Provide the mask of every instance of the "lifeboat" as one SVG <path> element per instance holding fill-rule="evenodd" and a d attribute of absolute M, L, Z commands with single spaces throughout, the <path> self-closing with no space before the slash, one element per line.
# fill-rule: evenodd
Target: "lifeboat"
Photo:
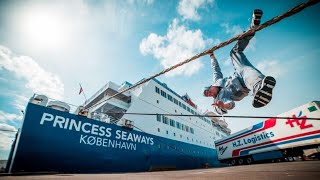
<path fill-rule="evenodd" d="M 70 110 L 70 106 L 68 104 L 61 101 L 50 101 L 47 106 L 47 107 L 58 110 L 66 112 L 69 112 Z"/>
<path fill-rule="evenodd" d="M 30 101 L 31 103 L 36 104 L 43 106 L 46 106 L 48 102 L 48 97 L 44 95 L 37 95 L 33 97 L 30 99 Z"/>
<path fill-rule="evenodd" d="M 218 123 L 219 121 L 218 117 L 207 117 L 210 118 L 213 122 Z M 216 114 L 210 111 L 209 111 L 205 113 L 205 115 L 212 116 L 216 116 Z"/>
<path fill-rule="evenodd" d="M 225 128 L 229 127 L 228 126 L 228 124 L 223 120 L 219 120 L 218 122 L 220 126 L 224 127 Z"/>
<path fill-rule="evenodd" d="M 231 129 L 227 128 L 224 129 L 230 134 L 231 133 Z"/>

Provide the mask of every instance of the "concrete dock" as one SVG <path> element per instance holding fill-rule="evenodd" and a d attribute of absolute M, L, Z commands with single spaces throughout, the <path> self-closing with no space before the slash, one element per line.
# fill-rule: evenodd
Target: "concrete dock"
<path fill-rule="evenodd" d="M 32 180 L 43 179 L 72 179 L 76 180 L 99 179 L 132 180 L 145 180 L 149 179 L 156 180 L 166 180 L 170 179 L 179 180 L 195 179 L 200 180 L 204 179 L 225 180 L 237 179 L 238 180 L 246 180 L 250 179 L 254 180 L 263 179 L 268 180 L 273 179 L 273 180 L 277 179 L 312 180 L 318 180 L 320 176 L 320 161 L 297 161 L 295 162 L 288 162 L 276 163 L 260 164 L 239 166 L 218 168 L 201 169 L 193 170 L 170 171 L 148 172 L 139 173 L 95 174 L 49 174 L 13 175 L 0 175 L 0 179 L 7 180 L 11 180 L 28 179 Z"/>

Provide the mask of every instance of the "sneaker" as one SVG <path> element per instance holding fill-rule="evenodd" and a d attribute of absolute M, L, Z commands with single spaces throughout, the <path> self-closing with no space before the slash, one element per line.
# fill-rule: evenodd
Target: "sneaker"
<path fill-rule="evenodd" d="M 269 76 L 266 76 L 261 82 L 259 90 L 255 92 L 254 97 L 253 104 L 252 102 L 253 107 L 258 108 L 262 107 L 266 105 L 271 101 L 272 97 L 272 91 L 275 86 L 276 82 L 276 81 L 273 77 Z"/>
<path fill-rule="evenodd" d="M 262 14 L 263 16 L 263 11 L 259 9 L 255 9 L 253 12 L 252 20 L 250 28 L 254 28 L 258 26 L 259 25 L 260 25 Z"/>

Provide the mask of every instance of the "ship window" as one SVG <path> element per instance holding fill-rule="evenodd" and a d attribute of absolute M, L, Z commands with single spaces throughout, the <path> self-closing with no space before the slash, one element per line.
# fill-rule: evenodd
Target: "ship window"
<path fill-rule="evenodd" d="M 187 111 L 190 112 L 191 112 L 189 107 L 187 107 Z"/>
<path fill-rule="evenodd" d="M 159 100 L 157 100 L 158 105 L 159 104 Z"/>
<path fill-rule="evenodd" d="M 173 101 L 172 96 L 168 94 L 168 99 L 171 101 Z"/>
<path fill-rule="evenodd" d="M 179 129 L 181 129 L 181 123 L 177 122 L 176 123 L 176 127 Z"/>
<path fill-rule="evenodd" d="M 194 114 L 195 114 L 193 110 L 191 108 L 191 113 Z"/>
<path fill-rule="evenodd" d="M 165 97 L 166 99 L 167 95 L 166 92 L 165 92 L 161 90 L 161 96 Z"/>
<path fill-rule="evenodd" d="M 183 123 L 182 126 L 182 130 L 184 130 L 185 132 L 186 128 L 186 127 Z"/>
<path fill-rule="evenodd" d="M 187 110 L 186 109 L 186 105 L 182 104 L 183 109 Z"/>
<path fill-rule="evenodd" d="M 173 99 L 175 104 L 178 105 L 178 100 L 174 98 Z"/>
<path fill-rule="evenodd" d="M 158 132 L 160 132 L 160 128 L 158 128 Z"/>
<path fill-rule="evenodd" d="M 189 140 L 189 137 L 187 137 L 187 140 Z"/>
<path fill-rule="evenodd" d="M 180 138 L 182 138 L 182 135 L 180 135 Z"/>
<path fill-rule="evenodd" d="M 190 128 L 190 131 L 193 135 L 194 133 L 194 129 L 192 128 Z"/>
<path fill-rule="evenodd" d="M 168 130 L 166 130 L 166 134 L 168 134 Z"/>
<path fill-rule="evenodd" d="M 189 132 L 189 127 L 187 126 L 185 126 L 187 132 Z"/>
<path fill-rule="evenodd" d="M 160 94 L 160 89 L 157 87 L 155 87 L 155 92 L 159 94 Z"/>
<path fill-rule="evenodd" d="M 182 104 L 179 100 L 179 106 L 182 107 Z"/>
<path fill-rule="evenodd" d="M 168 118 L 164 116 L 163 115 L 162 121 L 163 119 L 163 123 L 168 124 L 169 124 Z"/>
<path fill-rule="evenodd" d="M 175 127 L 175 121 L 171 119 L 170 120 L 170 126 Z"/>
<path fill-rule="evenodd" d="M 162 116 L 161 115 L 157 115 L 157 121 L 161 122 L 161 118 Z"/>
<path fill-rule="evenodd" d="M 172 133 L 174 134 L 175 137 L 176 135 L 176 133 Z"/>
<path fill-rule="evenodd" d="M 210 120 L 207 119 L 207 123 L 211 125 Z"/>

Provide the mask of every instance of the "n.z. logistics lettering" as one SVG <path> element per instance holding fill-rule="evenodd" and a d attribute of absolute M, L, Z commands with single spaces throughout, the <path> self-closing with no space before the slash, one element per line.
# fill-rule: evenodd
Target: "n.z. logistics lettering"
<path fill-rule="evenodd" d="M 232 143 L 233 147 L 237 147 L 247 144 L 256 144 L 257 142 L 271 138 L 275 136 L 273 132 L 263 132 L 263 133 L 256 135 L 254 135 L 249 138 L 243 138 L 242 141 L 240 140 L 235 141 Z"/>

